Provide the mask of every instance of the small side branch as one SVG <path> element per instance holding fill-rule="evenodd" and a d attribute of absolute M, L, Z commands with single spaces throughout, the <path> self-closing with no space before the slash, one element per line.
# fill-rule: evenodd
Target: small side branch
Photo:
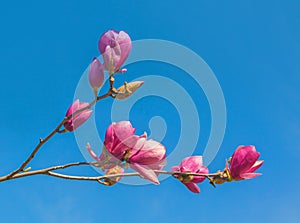
<path fill-rule="evenodd" d="M 64 130 L 60 130 L 63 125 L 69 120 L 76 115 L 88 109 L 89 109 L 97 103 L 97 102 L 113 95 L 113 83 L 111 83 L 111 87 L 107 93 L 103 95 L 95 97 L 95 98 L 90 104 L 83 108 L 78 110 L 71 115 L 65 117 L 56 127 L 50 134 L 43 139 L 44 138 L 39 138 L 39 142 L 37 145 L 26 160 L 20 165 L 20 167 L 8 174 L 4 176 L 0 177 L 0 182 L 1 182 L 12 179 L 15 176 L 23 171 L 29 163 L 35 156 L 36 154 L 44 144 L 52 138 L 55 134 L 60 133 L 64 133 L 65 131 Z M 27 174 L 33 172 L 31 171 L 32 172 L 21 173 L 23 174 Z"/>

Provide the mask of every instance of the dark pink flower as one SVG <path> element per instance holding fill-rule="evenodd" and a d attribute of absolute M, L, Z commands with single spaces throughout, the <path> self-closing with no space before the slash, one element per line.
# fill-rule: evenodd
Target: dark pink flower
<path fill-rule="evenodd" d="M 80 126 L 91 116 L 92 112 L 92 110 L 88 109 L 85 110 L 73 116 L 66 122 L 64 124 L 65 129 L 69 131 L 73 131 Z M 73 114 L 77 111 L 89 105 L 88 103 L 84 102 L 81 103 L 79 100 L 76 100 L 69 108 L 66 113 L 66 117 L 67 117 Z"/>
<path fill-rule="evenodd" d="M 111 168 L 116 165 L 118 165 L 122 162 L 125 162 L 129 164 L 131 168 L 139 172 L 141 176 L 147 179 L 156 184 L 160 183 L 154 170 L 159 170 L 166 164 L 165 160 L 166 156 L 166 150 L 164 146 L 158 142 L 151 140 L 147 140 L 146 133 L 140 136 L 134 135 L 135 130 L 129 121 L 123 121 L 116 123 L 112 123 L 108 128 L 106 132 L 104 146 L 102 153 L 99 157 L 94 153 L 89 145 L 86 145 L 91 155 L 100 165 L 104 169 Z"/>
<path fill-rule="evenodd" d="M 122 160 L 124 156 L 125 151 L 128 150 L 128 145 L 130 142 L 126 143 L 126 139 L 128 141 L 130 137 L 134 135 L 135 130 L 129 121 L 120 121 L 122 122 L 113 123 L 107 128 L 105 138 L 104 144 L 106 148 L 107 151 L 113 156 L 120 160 Z"/>
<path fill-rule="evenodd" d="M 95 57 L 90 65 L 89 70 L 88 76 L 89 78 L 89 82 L 91 86 L 94 90 L 97 90 L 103 85 L 104 81 L 104 67 L 99 60 Z"/>
<path fill-rule="evenodd" d="M 122 31 L 119 32 L 114 30 L 110 30 L 106 32 L 100 37 L 98 44 L 98 46 L 99 50 L 103 57 L 104 61 L 104 65 L 105 69 L 109 71 L 110 75 L 116 72 L 119 72 L 120 68 L 123 64 L 127 58 L 130 52 L 132 45 L 131 40 L 129 36 L 126 32 Z"/>
<path fill-rule="evenodd" d="M 258 176 L 262 174 L 259 173 L 253 173 L 259 168 L 260 168 L 264 161 L 262 160 L 258 160 L 260 153 L 256 151 L 255 147 L 253 146 L 239 146 L 235 151 L 233 155 L 232 156 L 230 163 L 229 172 L 230 175 L 233 180 L 237 180 L 250 179 Z"/>
<path fill-rule="evenodd" d="M 191 156 L 182 160 L 182 162 L 177 166 L 172 167 L 172 172 L 190 173 L 207 174 L 209 172 L 207 167 L 203 165 L 202 156 Z M 206 178 L 203 176 L 183 175 L 177 174 L 179 175 L 173 175 L 178 179 L 191 191 L 195 193 L 200 193 L 200 189 L 197 184 L 203 182 Z"/>
<path fill-rule="evenodd" d="M 127 145 L 129 142 L 125 145 L 125 140 L 134 135 L 135 130 L 129 121 L 121 121 L 116 123 L 114 122 L 107 128 L 105 138 L 104 144 L 101 155 L 98 157 L 93 151 L 90 145 L 88 144 L 87 143 L 87 148 L 90 154 L 99 164 L 102 168 L 103 169 L 108 169 L 113 167 L 123 161 L 123 159 L 125 152 L 129 149 Z"/>

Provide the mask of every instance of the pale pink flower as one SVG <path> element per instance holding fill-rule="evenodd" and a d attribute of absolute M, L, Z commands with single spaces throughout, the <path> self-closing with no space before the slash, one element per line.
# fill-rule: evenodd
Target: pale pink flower
<path fill-rule="evenodd" d="M 131 168 L 139 172 L 141 176 L 147 179 L 156 184 L 160 184 L 158 180 L 157 175 L 153 170 L 161 170 L 164 165 L 166 165 L 166 150 L 164 146 L 158 142 L 153 140 L 146 140 L 147 136 L 144 132 L 144 134 L 140 136 L 133 136 L 125 143 L 131 148 L 127 152 L 125 159 L 129 163 Z"/>
<path fill-rule="evenodd" d="M 120 69 L 123 64 L 127 58 L 130 52 L 132 45 L 131 40 L 129 36 L 126 32 L 122 31 L 119 32 L 114 30 L 109 30 L 102 35 L 99 40 L 98 45 L 99 50 L 103 57 L 104 61 L 104 65 L 105 69 L 109 71 L 110 75 L 116 72 L 120 72 Z"/>
<path fill-rule="evenodd" d="M 89 69 L 88 75 L 89 79 L 89 82 L 91 86 L 94 90 L 97 90 L 103 85 L 104 81 L 104 67 L 99 60 L 95 57 L 91 63 Z"/>

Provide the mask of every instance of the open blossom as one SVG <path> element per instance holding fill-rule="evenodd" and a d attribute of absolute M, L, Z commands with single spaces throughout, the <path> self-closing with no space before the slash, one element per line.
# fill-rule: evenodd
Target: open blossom
<path fill-rule="evenodd" d="M 177 166 L 172 167 L 172 172 L 193 173 L 204 174 L 208 174 L 208 169 L 205 165 L 204 167 L 203 164 L 202 156 L 191 156 L 184 159 L 183 159 L 181 163 Z M 189 190 L 195 193 L 200 193 L 200 189 L 197 183 L 201 183 L 205 180 L 204 176 L 183 175 L 178 174 L 173 176 L 175 177 L 181 181 Z"/>
<path fill-rule="evenodd" d="M 258 160 L 260 153 L 256 151 L 255 147 L 253 146 L 239 146 L 235 151 L 231 158 L 229 170 L 230 177 L 234 180 L 238 180 L 249 179 L 262 175 L 259 173 L 254 173 L 257 169 L 261 167 L 264 161 L 262 160 Z"/>
<path fill-rule="evenodd" d="M 153 170 L 161 170 L 164 165 L 166 165 L 166 150 L 164 146 L 158 142 L 153 140 L 147 140 L 147 136 L 145 132 L 143 135 L 139 136 L 134 135 L 128 138 L 124 143 L 128 146 L 129 150 L 127 150 L 123 158 L 129 163 L 130 167 L 140 173 L 142 177 L 149 180 L 155 184 L 159 184 L 158 180 L 157 175 Z"/>
<path fill-rule="evenodd" d="M 118 165 L 122 162 L 128 163 L 131 168 L 139 172 L 141 176 L 147 179 L 156 184 L 160 183 L 154 170 L 160 170 L 166 163 L 165 159 L 166 157 L 166 150 L 164 146 L 158 142 L 151 140 L 147 140 L 147 135 L 144 133 L 142 136 L 134 135 L 135 130 L 129 121 L 122 121 L 117 123 L 112 123 L 107 129 L 105 137 L 104 146 L 102 153 L 98 158 L 89 145 L 87 147 L 91 155 L 100 165 L 103 169 L 111 168 L 116 165 Z"/>
<path fill-rule="evenodd" d="M 120 68 L 123 64 L 127 58 L 130 52 L 132 45 L 131 40 L 129 36 L 126 32 L 122 31 L 119 32 L 114 30 L 109 30 L 102 35 L 99 40 L 98 45 L 99 50 L 103 57 L 104 61 L 104 65 L 105 69 L 109 71 L 110 74 L 121 71 L 120 70 Z"/>
<path fill-rule="evenodd" d="M 85 110 L 73 116 L 67 121 L 64 124 L 65 129 L 69 131 L 73 131 L 80 126 L 86 121 L 88 120 L 92 113 L 92 110 L 88 109 Z M 76 100 L 69 108 L 66 113 L 66 117 L 67 117 L 73 114 L 77 111 L 89 105 L 89 104 L 85 102 L 81 102 L 78 100 Z"/>
<path fill-rule="evenodd" d="M 100 88 L 103 85 L 104 81 L 104 67 L 99 60 L 95 57 L 90 65 L 88 73 L 89 81 L 90 84 L 92 88 L 96 90 Z"/>

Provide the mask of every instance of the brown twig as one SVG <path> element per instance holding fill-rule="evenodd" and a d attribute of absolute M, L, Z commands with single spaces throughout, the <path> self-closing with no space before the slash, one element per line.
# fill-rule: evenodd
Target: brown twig
<path fill-rule="evenodd" d="M 93 106 L 99 101 L 103 99 L 108 97 L 113 96 L 113 83 L 114 82 L 110 83 L 110 88 L 108 92 L 106 94 L 99 96 L 92 101 L 89 105 L 83 108 L 78 110 L 72 114 L 68 116 L 65 117 L 56 127 L 50 134 L 43 139 L 44 138 L 39 138 L 39 142 L 37 145 L 26 160 L 22 163 L 20 167 L 8 174 L 4 176 L 0 177 L 0 182 L 8 180 L 12 178 L 17 174 L 23 171 L 24 169 L 28 164 L 34 157 L 41 147 L 48 141 L 57 133 L 62 133 L 66 131 L 59 129 L 69 120 L 73 117 L 85 110 L 89 109 Z"/>
<path fill-rule="evenodd" d="M 93 181 L 97 181 L 101 183 L 102 184 L 101 180 L 109 178 L 125 177 L 136 176 L 141 176 L 138 172 L 130 173 L 124 173 L 107 175 L 99 176 L 81 176 L 69 175 L 53 172 L 53 171 L 61 169 L 65 169 L 70 167 L 88 165 L 94 165 L 98 163 L 94 162 L 74 162 L 76 163 L 71 163 L 63 165 L 55 166 L 43 169 L 25 172 L 17 174 L 8 179 L 6 179 L 2 180 L 0 177 L 0 182 L 2 181 L 31 176 L 36 175 L 48 175 L 54 177 L 66 179 L 71 180 L 78 180 Z M 165 174 L 174 176 L 175 175 L 185 175 L 202 176 L 208 178 L 218 176 L 221 174 L 219 172 L 210 174 L 187 173 L 177 172 L 173 172 L 161 170 L 153 170 L 158 174 Z"/>
<path fill-rule="evenodd" d="M 3 177 L 0 178 L 0 182 L 8 180 L 30 176 L 42 174 L 47 174 L 47 172 L 52 171 L 54 171 L 60 169 L 64 169 L 75 166 L 89 165 L 93 165 L 96 163 L 94 162 L 74 162 L 76 163 L 71 163 L 63 165 L 55 166 L 43 169 L 31 171 L 24 172 L 16 174 L 7 179 L 6 179 Z"/>

